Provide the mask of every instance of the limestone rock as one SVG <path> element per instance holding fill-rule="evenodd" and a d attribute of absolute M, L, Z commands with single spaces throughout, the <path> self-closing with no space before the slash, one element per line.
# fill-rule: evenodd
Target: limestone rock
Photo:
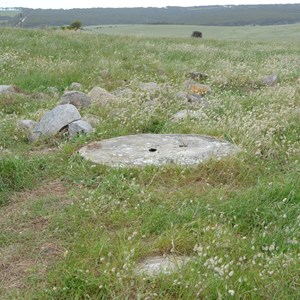
<path fill-rule="evenodd" d="M 144 275 L 152 277 L 162 274 L 170 274 L 174 272 L 179 269 L 191 259 L 189 257 L 173 255 L 169 255 L 167 256 L 157 256 L 149 257 L 138 263 L 135 269 L 135 273 L 138 275 Z"/>
<path fill-rule="evenodd" d="M 62 105 L 65 104 L 70 104 L 74 105 L 77 109 L 88 107 L 91 105 L 91 100 L 89 96 L 82 92 L 78 91 L 69 91 L 64 93 L 61 99 L 62 100 L 60 104 Z"/>
<path fill-rule="evenodd" d="M 71 123 L 77 120 L 80 120 L 81 118 L 80 114 L 74 105 L 68 104 L 60 105 L 56 107 L 50 111 L 48 111 L 36 125 L 33 129 L 32 133 L 29 138 L 32 143 L 41 137 L 44 137 L 53 135 Z"/>
<path fill-rule="evenodd" d="M 100 105 L 103 106 L 108 104 L 116 99 L 114 95 L 110 93 L 106 90 L 100 87 L 94 87 L 88 94 L 92 102 L 92 104 L 96 105 Z"/>
<path fill-rule="evenodd" d="M 93 129 L 91 125 L 87 122 L 82 120 L 78 120 L 73 122 L 68 125 L 68 129 L 69 135 L 70 137 L 74 137 L 80 134 L 85 134 L 93 132 Z"/>
<path fill-rule="evenodd" d="M 83 157 L 95 163 L 119 167 L 155 165 L 176 164 L 187 166 L 192 165 L 196 165 L 213 157 L 218 159 L 239 152 L 239 148 L 231 143 L 211 137 L 199 135 L 179 134 L 137 134 L 139 135 L 123 136 L 109 139 L 98 142 L 93 142 L 80 149 L 79 152 Z"/>
<path fill-rule="evenodd" d="M 262 83 L 267 86 L 273 86 L 277 84 L 279 79 L 279 76 L 276 74 L 271 75 L 267 76 L 262 79 Z"/>
<path fill-rule="evenodd" d="M 0 94 L 11 94 L 16 93 L 18 92 L 16 88 L 12 85 L 0 85 Z"/>

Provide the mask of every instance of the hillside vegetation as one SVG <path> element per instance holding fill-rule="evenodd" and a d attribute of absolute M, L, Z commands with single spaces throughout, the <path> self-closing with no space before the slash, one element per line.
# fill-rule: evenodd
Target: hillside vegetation
<path fill-rule="evenodd" d="M 71 9 L 67 10 L 61 9 L 34 9 L 22 8 L 23 14 L 26 19 L 24 23 L 25 27 L 56 26 L 68 25 L 75 20 L 81 20 L 85 26 L 102 24 L 171 24 L 198 25 L 221 26 L 267 25 L 281 24 L 300 23 L 300 4 L 287 4 L 285 5 L 253 5 L 219 6 L 182 7 L 170 6 L 163 8 L 147 7 L 149 8 L 105 8 Z M 19 22 L 17 14 L 15 17 L 11 16 L 9 24 L 15 27 Z M 7 21 L 7 12 L 3 11 L 5 18 Z M 2 14 L 0 10 L 0 21 Z"/>
<path fill-rule="evenodd" d="M 228 27 L 222 26 L 206 26 L 184 25 L 113 25 L 91 26 L 85 27 L 85 30 L 96 33 L 114 35 L 122 35 L 144 37 L 162 37 L 185 38 L 190 37 L 193 31 L 201 31 L 204 39 L 230 40 L 251 41 L 271 41 L 280 43 L 284 42 L 289 43 L 300 43 L 300 37 L 299 33 L 300 29 L 300 23 L 298 24 L 264 26 L 232 26 Z"/>
<path fill-rule="evenodd" d="M 0 96 L 0 299 L 254 299 L 300 299 L 300 244 L 300 175 L 299 152 L 300 144 L 299 103 L 300 97 L 299 42 L 289 43 L 205 40 L 188 38 L 151 38 L 102 35 L 82 32 L 2 29 L 0 33 L 0 84 L 14 84 L 20 93 Z M 78 149 L 91 141 L 138 133 L 188 133 L 209 135 L 235 143 L 241 150 L 240 154 L 219 160 L 214 159 L 190 168 L 174 166 L 117 169 L 88 162 L 78 155 Z M 44 113 L 58 104 L 62 93 L 73 82 L 80 82 L 86 92 L 96 85 L 113 92 L 121 87 L 132 89 L 132 95 L 117 103 L 83 109 L 80 114 L 99 120 L 94 124 L 95 132 L 70 139 L 62 134 L 30 144 L 26 133 L 17 126 L 19 119 L 39 120 Z M 191 257 L 188 263 L 173 273 L 150 277 L 136 274 L 133 269 L 144 257 L 173 254 Z M 183 84 L 192 70 L 208 74 L 201 82 L 211 86 L 212 92 L 206 96 L 207 105 L 195 107 L 176 96 L 183 88 Z M 197 119 L 188 118 L 175 122 L 171 117 L 178 111 L 186 108 L 197 110 L 202 116 Z M 273 86 L 265 86 L 260 79 L 269 74 L 279 74 L 279 82 Z M 162 87 L 153 93 L 140 90 L 140 83 L 156 82 Z M 51 93 L 49 87 L 56 87 L 58 94 Z"/>

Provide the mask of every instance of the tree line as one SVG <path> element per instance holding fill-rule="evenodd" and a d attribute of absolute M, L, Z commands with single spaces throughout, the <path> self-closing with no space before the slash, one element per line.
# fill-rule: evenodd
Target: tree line
<path fill-rule="evenodd" d="M 79 9 L 34 9 L 22 8 L 23 15 L 27 18 L 24 23 L 24 27 L 56 26 L 62 26 L 70 24 L 74 20 L 80 20 L 84 26 L 92 25 L 123 24 L 175 24 L 198 25 L 225 26 L 264 25 L 287 24 L 300 22 L 300 4 L 287 4 L 283 5 L 247 5 L 225 6 L 214 6 L 182 7 L 169 6 L 165 8 L 101 8 Z M 18 20 L 18 15 L 11 17 L 2 15 L 0 10 L 0 21 L 5 19 L 4 24 L 11 26 L 17 25 Z"/>

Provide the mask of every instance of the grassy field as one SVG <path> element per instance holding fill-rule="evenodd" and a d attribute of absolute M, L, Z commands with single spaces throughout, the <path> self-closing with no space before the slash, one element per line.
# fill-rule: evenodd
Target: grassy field
<path fill-rule="evenodd" d="M 299 43 L 293 38 L 291 44 L 249 41 L 239 33 L 241 41 L 200 40 L 188 38 L 149 38 L 91 34 L 83 32 L 4 29 L 0 31 L 0 84 L 15 84 L 22 93 L 14 95 L 0 95 L 0 299 L 251 299 L 300 299 L 299 245 L 300 231 L 300 168 L 299 159 L 300 137 L 299 108 L 300 94 Z M 237 144 L 243 150 L 238 155 L 220 160 L 211 160 L 201 165 L 190 168 L 172 166 L 116 169 L 87 162 L 78 155 L 78 149 L 90 141 L 137 133 L 183 133 L 204 134 L 226 139 Z M 94 106 L 83 110 L 80 114 L 100 119 L 93 134 L 70 139 L 64 136 L 57 136 L 29 145 L 26 134 L 18 127 L 17 121 L 21 119 L 39 120 L 44 113 L 58 104 L 62 93 L 73 81 L 82 82 L 85 92 L 98 85 L 112 92 L 121 87 L 129 87 L 133 91 L 132 96 L 117 103 L 102 107 Z M 151 277 L 134 274 L 135 265 L 146 257 L 171 253 L 192 257 L 190 261 L 181 269 L 171 274 Z M 213 92 L 206 97 L 209 105 L 202 107 L 191 107 L 175 95 L 183 89 L 187 74 L 194 70 L 206 73 L 208 77 L 202 82 L 211 86 Z M 201 110 L 202 118 L 197 120 L 187 119 L 181 122 L 172 121 L 173 113 L 186 108 Z M 281 79 L 276 86 L 268 87 L 260 83 L 263 76 L 278 73 Z M 142 82 L 157 82 L 162 88 L 154 93 L 143 92 L 139 87 Z M 56 87 L 60 95 L 51 95 L 48 87 Z"/>
<path fill-rule="evenodd" d="M 231 26 L 227 27 L 211 26 L 174 25 L 132 25 L 90 26 L 85 28 L 94 32 L 112 35 L 125 35 L 143 37 L 165 37 L 182 38 L 189 37 L 193 31 L 199 31 L 203 33 L 204 39 L 231 40 L 252 41 L 260 41 L 289 42 L 289 43 L 300 42 L 300 24 L 291 24 L 287 25 L 261 26 Z"/>

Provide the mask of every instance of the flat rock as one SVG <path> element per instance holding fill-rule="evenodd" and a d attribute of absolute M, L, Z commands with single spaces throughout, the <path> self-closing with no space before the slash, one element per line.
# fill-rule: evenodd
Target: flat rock
<path fill-rule="evenodd" d="M 96 105 L 100 105 L 103 106 L 108 104 L 114 101 L 116 98 L 115 96 L 106 90 L 100 87 L 94 87 L 88 94 L 92 102 L 92 104 Z"/>
<path fill-rule="evenodd" d="M 78 110 L 79 109 L 90 106 L 92 101 L 90 97 L 84 93 L 79 91 L 69 91 L 64 93 L 61 99 L 61 105 L 67 104 L 71 104 L 75 106 Z"/>
<path fill-rule="evenodd" d="M 17 93 L 17 89 L 12 85 L 0 85 L 0 94 L 10 94 Z"/>
<path fill-rule="evenodd" d="M 196 165 L 212 157 L 219 158 L 233 154 L 239 151 L 238 147 L 228 142 L 211 137 L 201 135 L 169 134 L 139 134 L 137 135 L 123 136 L 104 140 L 97 142 L 93 142 L 80 149 L 79 152 L 83 157 L 92 162 L 117 167 L 155 165 L 174 164 L 185 165 Z"/>
<path fill-rule="evenodd" d="M 70 137 L 74 137 L 80 134 L 85 134 L 93 132 L 93 129 L 91 125 L 87 122 L 82 120 L 78 120 L 73 122 L 68 125 L 68 129 L 69 135 Z"/>
<path fill-rule="evenodd" d="M 64 105 L 60 105 L 56 107 L 50 111 L 48 111 L 36 125 L 33 129 L 32 133 L 29 138 L 29 141 L 33 142 L 41 137 L 50 136 L 55 134 L 68 125 L 73 122 L 81 119 L 80 114 L 75 106 L 70 104 L 66 104 Z"/>
<path fill-rule="evenodd" d="M 135 272 L 135 274 L 140 275 L 144 275 L 152 277 L 162 274 L 170 274 L 176 271 L 191 259 L 189 257 L 172 255 L 167 255 L 169 256 L 157 256 L 149 257 L 145 259 L 136 265 Z"/>

